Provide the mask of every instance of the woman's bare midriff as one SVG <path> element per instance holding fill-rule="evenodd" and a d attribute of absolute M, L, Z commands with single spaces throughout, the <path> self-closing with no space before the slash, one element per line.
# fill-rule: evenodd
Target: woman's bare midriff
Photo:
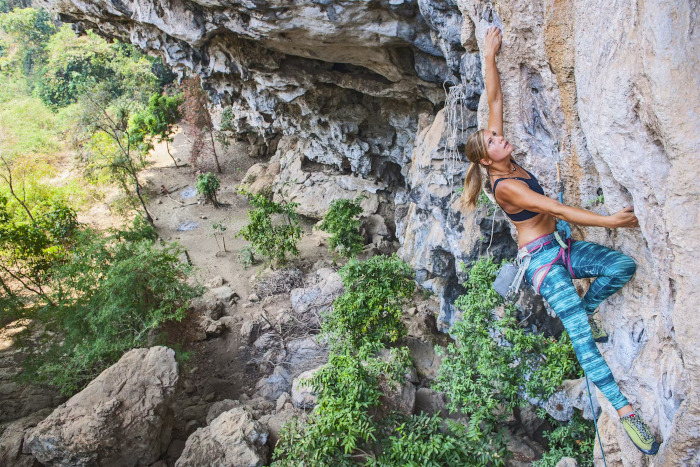
<path fill-rule="evenodd" d="M 518 244 L 519 248 L 540 237 L 552 233 L 556 228 L 556 219 L 550 215 L 541 213 L 530 219 L 518 222 L 513 222 L 518 232 Z"/>

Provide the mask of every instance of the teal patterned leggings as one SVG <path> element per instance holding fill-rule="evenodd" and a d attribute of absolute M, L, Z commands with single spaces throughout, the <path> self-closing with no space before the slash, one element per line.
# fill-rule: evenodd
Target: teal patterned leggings
<path fill-rule="evenodd" d="M 629 281 L 636 269 L 634 261 L 626 255 L 597 244 L 583 241 L 572 241 L 569 248 L 563 251 L 555 241 L 537 248 L 531 252 L 531 260 L 524 277 L 526 277 L 536 287 L 561 320 L 572 342 L 578 360 L 585 372 L 610 402 L 616 410 L 628 404 L 626 397 L 622 394 L 608 366 L 601 355 L 594 341 L 588 320 L 588 314 L 592 314 L 601 302 L 613 294 Z M 587 278 L 596 277 L 584 297 L 580 298 L 572 282 L 572 278 Z"/>

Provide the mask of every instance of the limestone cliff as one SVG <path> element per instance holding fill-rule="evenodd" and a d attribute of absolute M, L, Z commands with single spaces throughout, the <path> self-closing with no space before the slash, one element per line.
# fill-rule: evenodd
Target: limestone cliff
<path fill-rule="evenodd" d="M 536 173 L 550 196 L 557 192 L 555 161 L 561 160 L 567 202 L 608 214 L 633 203 L 641 229 L 612 231 L 599 228 L 576 229 L 575 236 L 614 247 L 633 257 L 640 267 L 634 280 L 600 309 L 612 339 L 601 348 L 623 390 L 646 417 L 663 443 L 657 457 L 642 458 L 626 440 L 608 403 L 603 405 L 602 428 L 608 461 L 620 465 L 700 465 L 700 357 L 697 306 L 700 302 L 698 152 L 700 68 L 700 34 L 697 27 L 698 3 L 693 0 L 620 0 L 612 3 L 599 0 L 486 1 L 468 0 L 290 1 L 156 0 L 43 0 L 62 20 L 134 43 L 152 53 L 159 54 L 180 73 L 198 73 L 216 105 L 233 108 L 239 133 L 247 135 L 259 154 L 275 155 L 281 165 L 276 187 L 291 181 L 291 196 L 316 203 L 306 211 L 321 214 L 331 199 L 323 196 L 330 185 L 338 196 L 353 196 L 367 186 L 376 196 L 365 211 L 385 215 L 402 246 L 399 253 L 415 267 L 420 281 L 442 295 L 441 322 L 444 329 L 455 319 L 450 303 L 459 291 L 457 264 L 482 251 L 481 229 L 506 234 L 504 223 L 457 211 L 455 205 L 466 166 L 460 151 L 464 136 L 487 120 L 479 51 L 486 27 L 495 23 L 503 28 L 503 46 L 498 59 L 505 99 L 505 133 L 516 148 L 515 158 Z M 447 87 L 460 93 L 443 109 Z M 513 245 L 505 240 L 497 246 L 506 255 Z M 591 202 L 603 194 L 604 206 Z M 323 170 L 322 182 L 311 174 Z"/>

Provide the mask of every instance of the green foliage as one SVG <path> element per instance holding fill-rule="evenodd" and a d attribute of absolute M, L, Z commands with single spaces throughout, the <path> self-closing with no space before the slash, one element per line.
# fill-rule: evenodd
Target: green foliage
<path fill-rule="evenodd" d="M 286 254 L 298 255 L 297 242 L 302 234 L 302 230 L 297 213 L 293 210 L 300 204 L 292 202 L 284 202 L 276 203 L 266 196 L 253 194 L 238 186 L 237 192 L 248 197 L 250 203 L 254 209 L 248 209 L 248 215 L 249 223 L 237 233 L 236 237 L 241 236 L 252 243 L 257 253 L 269 259 L 270 263 L 280 266 L 286 264 Z"/>
<path fill-rule="evenodd" d="M 590 207 L 597 206 L 605 203 L 604 195 L 602 193 L 600 194 L 594 198 L 590 199 L 584 203 L 585 208 L 586 207 Z"/>
<path fill-rule="evenodd" d="M 43 105 L 40 100 L 20 94 L 24 90 L 16 90 L 4 95 L 3 91 L 0 91 L 0 152 L 9 160 L 14 160 L 20 157 L 35 166 L 38 158 L 44 159 L 55 154 L 61 147 L 59 140 L 62 124 L 50 110 Z"/>
<path fill-rule="evenodd" d="M 51 268 L 65 261 L 68 250 L 73 242 L 73 235 L 78 225 L 75 211 L 64 204 L 60 198 L 48 199 L 33 205 L 21 204 L 20 200 L 7 197 L 0 188 L 0 278 L 4 291 L 17 307 L 27 303 L 26 294 L 41 293 L 51 279 Z M 8 317 L 13 317 L 19 309 L 4 309 Z M 28 197 L 30 202 L 34 201 L 32 197 Z"/>
<path fill-rule="evenodd" d="M 355 353 L 347 349 L 331 353 L 328 364 L 316 373 L 309 383 L 318 394 L 318 404 L 305 423 L 296 419 L 287 424 L 281 432 L 274 456 L 274 466 L 323 466 L 332 465 L 347 466 L 360 465 L 390 467 L 397 466 L 450 466 L 454 465 L 491 466 L 503 465 L 505 451 L 498 452 L 471 439 L 464 427 L 456 423 L 448 423 L 445 428 L 439 416 L 418 415 L 408 416 L 398 413 L 387 413 L 382 410 L 379 382 L 382 378 L 392 382 L 400 382 L 408 364 L 409 353 L 406 347 L 392 349 L 388 358 L 377 358 L 382 346 L 376 343 L 364 345 Z"/>
<path fill-rule="evenodd" d="M 478 439 L 494 438 L 493 449 L 498 450 L 504 447 L 505 439 L 502 424 L 508 413 L 526 401 L 526 397 L 536 397 L 547 398 L 559 387 L 565 378 L 578 377 L 580 374 L 568 335 L 564 334 L 559 341 L 539 335 L 526 332 L 517 322 L 515 306 L 509 304 L 505 305 L 504 318 L 498 319 L 493 313 L 493 309 L 502 304 L 502 299 L 491 287 L 500 266 L 488 258 L 482 258 L 472 266 L 466 286 L 467 292 L 455 301 L 455 307 L 463 313 L 462 317 L 450 330 L 456 341 L 445 349 L 435 348 L 443 358 L 435 389 L 446 392 L 449 402 L 448 407 L 452 410 L 460 409 L 470 417 L 468 434 Z"/>
<path fill-rule="evenodd" d="M 129 125 L 132 144 L 142 147 L 139 149 L 144 152 L 150 151 L 153 147 L 153 139 L 157 138 L 158 143 L 166 142 L 166 147 L 177 168 L 177 163 L 174 158 L 170 153 L 168 143 L 173 141 L 172 136 L 174 126 L 180 117 L 179 107 L 182 103 L 183 99 L 182 93 L 172 96 L 168 96 L 164 94 L 153 94 L 150 98 L 146 108 L 133 114 Z"/>
<path fill-rule="evenodd" d="M 129 121 L 134 112 L 138 110 L 138 103 L 124 97 L 114 98 L 108 84 L 103 83 L 92 90 L 81 95 L 80 127 L 82 131 L 77 141 L 84 163 L 86 177 L 95 179 L 119 184 L 129 198 L 133 195 L 140 203 L 147 220 L 152 223 L 152 219 L 148 211 L 138 176 L 139 172 L 152 163 L 146 159 L 146 154 L 133 144 L 133 138 L 130 132 Z"/>
<path fill-rule="evenodd" d="M 500 207 L 491 200 L 483 190 L 482 190 L 477 200 L 476 207 L 487 207 L 487 216 L 491 216 L 495 213 L 496 209 L 500 209 Z"/>
<path fill-rule="evenodd" d="M 255 263 L 254 249 L 249 245 L 240 249 L 238 253 L 238 259 L 239 263 L 243 265 L 245 269 L 246 268 L 251 265 Z"/>
<path fill-rule="evenodd" d="M 557 425 L 553 431 L 544 433 L 544 437 L 548 440 L 549 444 L 548 451 L 544 453 L 542 459 L 532 463 L 533 467 L 554 467 L 562 457 L 570 457 L 576 459 L 580 467 L 589 467 L 593 466 L 593 453 L 595 442 L 595 432 L 592 420 L 588 421 L 582 418 L 578 411 L 576 411 L 572 420 L 566 423 L 558 422 L 550 417 L 550 422 Z M 545 417 L 547 413 L 541 413 L 540 416 Z"/>
<path fill-rule="evenodd" d="M 222 241 L 222 249 L 225 253 L 227 251 L 225 241 L 225 234 L 227 227 L 222 223 L 213 223 L 212 227 L 214 231 L 214 238 L 217 243 L 217 247 L 219 247 L 219 236 Z"/>
<path fill-rule="evenodd" d="M 487 446 L 483 446 L 469 437 L 463 425 L 450 420 L 445 421 L 437 415 L 430 416 L 424 413 L 410 417 L 394 428 L 392 435 L 383 440 L 384 447 L 383 452 L 375 462 L 368 462 L 368 465 L 383 467 L 403 466 L 412 467 L 473 466 L 494 466 L 503 465 L 505 451 L 495 452 Z"/>
<path fill-rule="evenodd" d="M 401 321 L 402 307 L 415 290 L 414 274 L 410 266 L 395 254 L 390 257 L 379 255 L 362 262 L 352 258 L 339 272 L 346 289 L 345 293 L 334 301 L 333 312 L 324 317 L 323 327 L 324 331 L 339 338 L 345 345 L 360 347 L 363 342 L 396 342 L 405 335 L 406 329 Z"/>
<path fill-rule="evenodd" d="M 55 32 L 55 28 L 48 13 L 44 9 L 19 8 L 3 11 L 0 4 L 0 30 L 4 33 L 1 44 L 2 52 L 0 56 L 0 70 L 4 74 L 22 73 L 28 75 L 45 60 L 44 45 Z"/>
<path fill-rule="evenodd" d="M 178 259 L 183 250 L 175 244 L 160 246 L 153 228 L 138 216 L 132 228 L 103 235 L 88 229 L 77 232 L 74 246 L 69 252 L 69 260 L 54 265 L 50 270 L 51 288 L 42 294 L 46 304 L 24 310 L 24 315 L 32 320 L 32 327 L 41 334 L 38 342 L 27 333 L 25 343 L 33 345 L 25 364 L 23 379 L 51 383 L 68 395 L 76 392 L 129 349 L 145 345 L 148 332 L 169 320 L 179 320 L 184 317 L 189 300 L 201 292 L 198 287 L 189 286 L 186 281 L 191 269 Z"/>
<path fill-rule="evenodd" d="M 337 465 L 341 466 L 358 465 L 357 450 L 368 452 L 376 441 L 382 418 L 377 411 L 382 393 L 378 385 L 380 375 L 387 374 L 396 379 L 406 368 L 406 352 L 393 348 L 391 356 L 386 362 L 373 357 L 381 346 L 367 345 L 359 349 L 357 353 L 349 351 L 331 352 L 328 363 L 315 374 L 310 383 L 318 397 L 318 404 L 306 423 L 302 424 L 297 420 L 287 425 L 281 433 L 275 452 L 275 466 L 292 466 L 303 465 L 316 466 Z"/>
<path fill-rule="evenodd" d="M 139 52 L 135 47 L 117 42 L 109 43 L 92 32 L 82 36 L 76 36 L 67 23 L 47 42 L 45 47 L 47 56 L 46 63 L 39 71 L 39 76 L 36 80 L 36 93 L 50 108 L 59 109 L 77 101 L 81 94 L 92 89 L 95 85 L 100 84 L 109 92 L 111 100 L 124 96 L 130 100 L 145 105 L 151 95 L 158 91 L 158 78 L 152 71 L 154 60 Z"/>
<path fill-rule="evenodd" d="M 233 111 L 232 107 L 225 107 L 221 115 L 220 125 L 219 129 L 216 133 L 216 140 L 221 143 L 224 148 L 229 149 L 231 142 L 231 135 L 238 131 L 236 124 L 236 117 Z"/>
<path fill-rule="evenodd" d="M 216 207 L 220 206 L 217 199 L 217 194 L 220 184 L 220 179 L 213 174 L 209 172 L 197 175 L 196 188 L 198 193 L 205 196 L 206 200 L 212 203 Z"/>
<path fill-rule="evenodd" d="M 319 228 L 332 234 L 329 244 L 329 250 L 338 249 L 341 255 L 345 257 L 352 257 L 361 252 L 364 244 L 364 238 L 359 234 L 360 222 L 357 218 L 362 212 L 360 204 L 361 200 L 367 197 L 363 194 L 354 200 L 344 199 L 338 199 L 331 202 L 329 210 L 325 216 Z"/>

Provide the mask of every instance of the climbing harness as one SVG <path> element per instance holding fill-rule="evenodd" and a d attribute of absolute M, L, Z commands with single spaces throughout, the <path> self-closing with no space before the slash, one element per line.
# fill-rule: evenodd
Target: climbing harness
<path fill-rule="evenodd" d="M 494 289 L 507 300 L 513 299 L 519 290 L 524 276 L 530 264 L 532 255 L 546 245 L 554 242 L 558 243 L 560 250 L 556 257 L 550 262 L 539 267 L 533 275 L 532 282 L 536 292 L 539 293 L 539 289 L 552 266 L 561 258 L 572 278 L 576 278 L 571 265 L 571 229 L 569 223 L 562 219 L 557 219 L 556 230 L 550 234 L 538 238 L 519 249 L 514 264 L 507 264 L 502 267 L 494 283 Z M 592 400 L 588 375 L 585 375 L 588 396 L 597 437 L 600 447 L 604 466 L 607 467 L 602 440 L 597 425 L 597 419 Z M 563 195 L 564 189 L 560 171 L 559 156 L 559 145 L 558 140 L 554 146 L 557 158 L 556 165 L 559 188 L 558 200 L 563 204 Z"/>

